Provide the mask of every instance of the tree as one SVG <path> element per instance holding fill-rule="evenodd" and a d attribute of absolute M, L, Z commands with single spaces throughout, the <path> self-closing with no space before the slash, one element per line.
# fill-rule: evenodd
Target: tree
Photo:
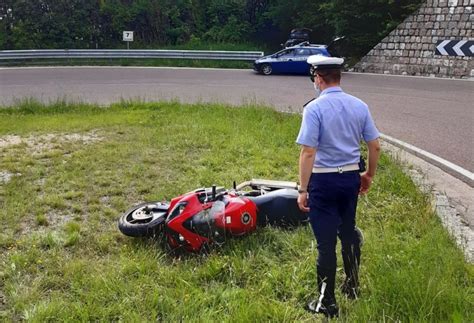
<path fill-rule="evenodd" d="M 380 40 L 400 23 L 402 19 L 411 13 L 419 6 L 422 1 L 418 0 L 354 0 L 349 2 L 342 0 L 326 0 L 321 5 L 321 11 L 325 18 L 326 23 L 334 28 L 334 32 L 339 35 L 343 35 L 347 36 L 350 46 L 347 55 L 350 56 L 361 57 L 380 41 Z"/>
<path fill-rule="evenodd" d="M 305 27 L 313 29 L 312 42 L 328 43 L 335 35 L 346 35 L 349 41 L 347 56 L 360 56 L 369 50 L 382 38 L 400 23 L 402 19 L 415 10 L 422 0 L 315 0 L 311 1 L 299 0 L 99 0 L 3 0 L 0 5 L 0 47 L 4 49 L 55 48 L 115 48 L 124 46 L 121 37 L 123 30 L 133 30 L 135 34 L 135 46 L 140 47 L 185 44 L 192 40 L 194 46 L 202 40 L 213 43 L 228 42 L 238 44 L 252 42 L 275 48 L 285 41 L 291 29 L 298 27 Z"/>

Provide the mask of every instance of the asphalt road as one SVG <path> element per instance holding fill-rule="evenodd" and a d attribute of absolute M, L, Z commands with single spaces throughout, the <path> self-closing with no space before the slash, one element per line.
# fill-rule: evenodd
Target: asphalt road
<path fill-rule="evenodd" d="M 146 101 L 159 100 L 178 100 L 182 102 L 220 102 L 232 104 L 251 104 L 256 103 L 270 105 L 284 111 L 301 111 L 304 103 L 314 96 L 314 89 L 307 76 L 259 76 L 250 70 L 224 70 L 169 68 L 95 68 L 52 68 L 0 69 L 0 105 L 11 105 L 23 98 L 35 98 L 46 103 L 59 99 L 106 104 L 124 99 L 134 99 Z M 469 81 L 345 73 L 342 84 L 346 92 L 357 96 L 368 103 L 377 125 L 381 132 L 418 147 L 441 157 L 474 173 L 474 82 Z"/>

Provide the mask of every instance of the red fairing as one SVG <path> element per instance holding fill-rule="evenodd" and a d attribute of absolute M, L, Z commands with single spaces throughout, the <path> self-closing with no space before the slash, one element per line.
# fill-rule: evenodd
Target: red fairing
<path fill-rule="evenodd" d="M 242 235 L 250 232 L 256 229 L 257 210 L 255 204 L 247 198 L 240 197 L 236 195 L 227 195 L 223 201 L 215 201 L 207 203 L 201 203 L 198 197 L 200 193 L 192 192 L 172 200 L 169 208 L 170 212 L 166 221 L 168 242 L 174 248 L 181 246 L 185 247 L 188 251 L 199 251 L 204 244 L 218 239 L 224 239 L 226 234 L 235 235 Z"/>
<path fill-rule="evenodd" d="M 199 235 L 189 230 L 183 226 L 184 222 L 203 210 L 211 207 L 211 205 L 201 204 L 198 199 L 196 193 L 190 193 L 189 195 L 185 195 L 180 198 L 173 199 L 170 209 L 171 211 L 167 220 L 167 227 L 172 231 L 167 233 L 169 242 L 174 248 L 180 245 L 184 245 L 189 251 L 199 251 L 202 245 L 210 239 Z M 179 209 L 182 204 L 183 210 L 180 214 L 178 209 Z M 182 238 L 180 239 L 179 234 Z"/>
<path fill-rule="evenodd" d="M 171 200 L 169 206 L 169 210 L 172 210 L 176 204 L 177 203 L 185 196 L 191 193 L 186 193 L 188 194 L 184 194 L 179 196 L 172 199 Z"/>
<path fill-rule="evenodd" d="M 225 210 L 225 226 L 226 231 L 233 235 L 242 235 L 253 231 L 256 229 L 257 219 L 257 209 L 255 204 L 247 198 L 234 196 L 229 196 L 228 201 Z"/>

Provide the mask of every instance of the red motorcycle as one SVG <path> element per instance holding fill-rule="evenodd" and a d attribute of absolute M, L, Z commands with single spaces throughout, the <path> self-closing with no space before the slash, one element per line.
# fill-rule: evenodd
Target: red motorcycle
<path fill-rule="evenodd" d="M 183 248 L 188 251 L 199 251 L 213 243 L 222 244 L 228 236 L 240 236 L 252 232 L 259 226 L 273 225 L 282 226 L 294 226 L 308 222 L 308 214 L 300 211 L 297 205 L 297 182 L 292 182 L 254 179 L 237 185 L 234 183 L 232 190 L 221 187 L 201 188 L 174 198 L 169 202 L 153 202 L 140 204 L 130 209 L 120 217 L 118 225 L 121 232 L 126 235 L 136 237 L 162 235 L 167 243 L 172 249 Z"/>

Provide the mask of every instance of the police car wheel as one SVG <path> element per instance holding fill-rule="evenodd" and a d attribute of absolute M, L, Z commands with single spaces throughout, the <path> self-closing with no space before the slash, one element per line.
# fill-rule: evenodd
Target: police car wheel
<path fill-rule="evenodd" d="M 313 75 L 315 71 L 314 66 L 311 66 L 309 71 L 311 76 L 312 75 Z"/>
<path fill-rule="evenodd" d="M 261 72 L 265 75 L 271 75 L 272 73 L 272 68 L 270 64 L 263 64 L 261 68 Z"/>

